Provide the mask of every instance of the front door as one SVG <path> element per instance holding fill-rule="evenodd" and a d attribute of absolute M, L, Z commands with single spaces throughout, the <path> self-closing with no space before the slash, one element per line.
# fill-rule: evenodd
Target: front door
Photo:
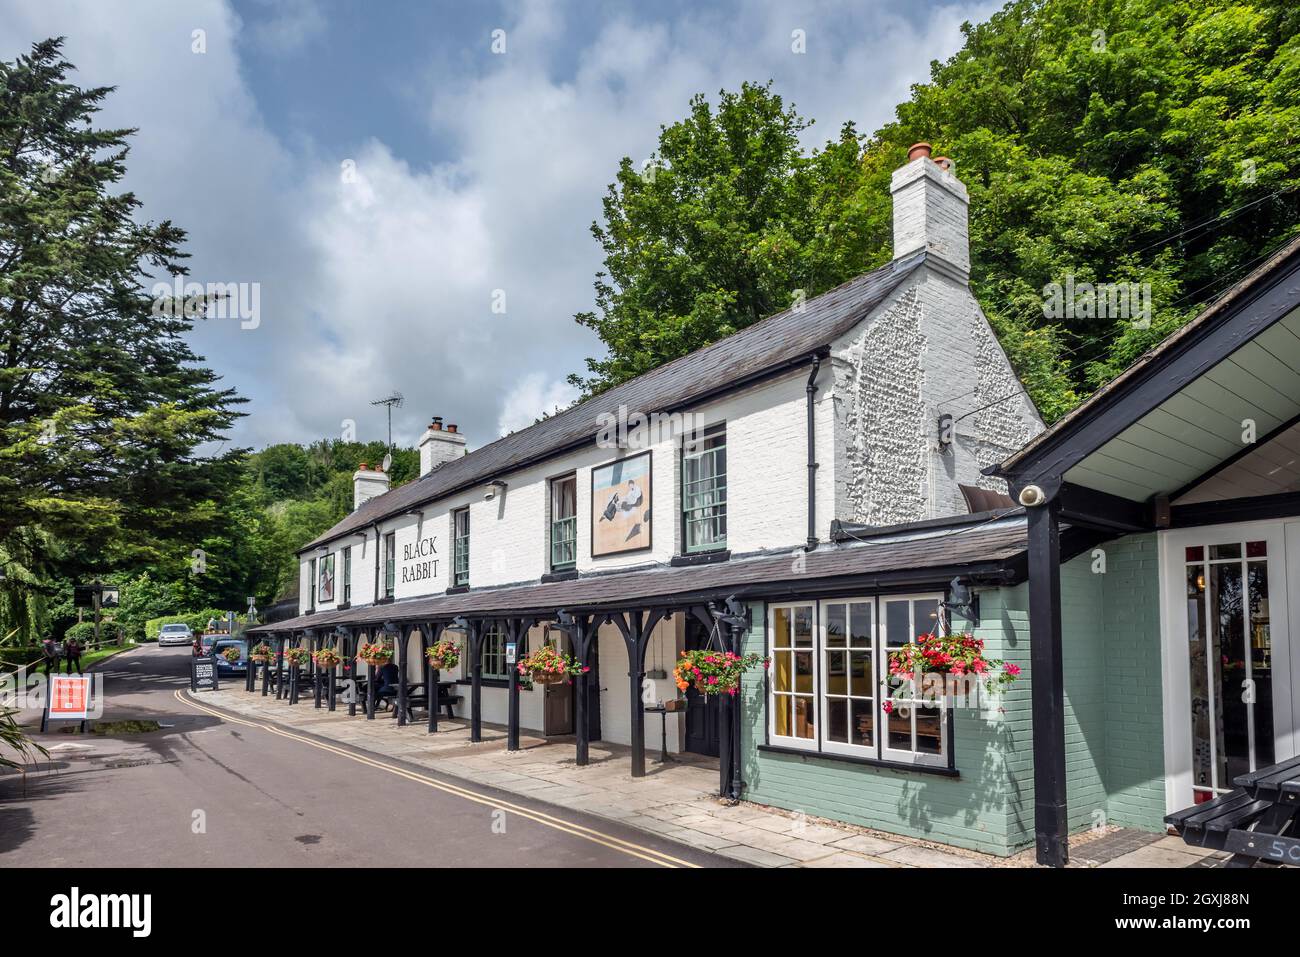
<path fill-rule="evenodd" d="M 574 686 L 570 680 L 561 683 L 543 686 L 543 712 L 544 734 L 548 736 L 554 735 L 571 734 L 574 729 Z M 548 628 L 544 639 L 545 643 L 554 645 L 562 654 L 571 654 L 571 640 L 565 632 Z"/>
<path fill-rule="evenodd" d="M 687 707 L 685 714 L 685 732 L 684 749 L 688 752 L 715 757 L 719 756 L 719 726 L 721 702 L 718 696 L 708 696 L 699 694 L 692 683 L 685 692 Z M 691 616 L 687 616 L 684 643 L 685 650 L 701 650 L 709 645 L 709 633 L 702 623 Z M 718 641 L 715 637 L 714 646 L 718 648 Z"/>
<path fill-rule="evenodd" d="M 1297 755 L 1295 695 L 1300 692 L 1291 650 L 1288 575 L 1300 574 L 1300 525 L 1300 521 L 1213 526 L 1165 533 L 1162 552 L 1164 585 L 1167 797 L 1170 811 L 1232 791 L 1235 777 Z"/>

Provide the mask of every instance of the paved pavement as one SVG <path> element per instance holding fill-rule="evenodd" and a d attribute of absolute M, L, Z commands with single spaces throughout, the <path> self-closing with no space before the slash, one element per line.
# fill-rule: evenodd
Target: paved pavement
<path fill-rule="evenodd" d="M 188 650 L 146 646 L 105 661 L 107 704 L 104 720 L 153 719 L 164 726 L 150 733 L 110 735 L 54 733 L 38 736 L 52 754 L 48 770 L 0 776 L 0 868 L 44 866 L 455 866 L 637 867 L 736 866 L 733 862 L 615 822 L 489 787 L 453 780 L 391 755 L 378 759 L 338 745 L 208 713 L 176 698 L 188 684 Z"/>

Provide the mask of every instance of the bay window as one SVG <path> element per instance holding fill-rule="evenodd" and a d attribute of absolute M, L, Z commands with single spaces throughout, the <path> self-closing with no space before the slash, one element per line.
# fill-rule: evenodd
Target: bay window
<path fill-rule="evenodd" d="M 769 653 L 772 659 L 768 685 L 768 742 L 774 746 L 895 763 L 947 766 L 950 747 L 945 699 L 925 700 L 921 689 L 888 686 L 888 653 L 933 630 L 939 622 L 940 595 L 902 595 L 838 599 L 769 605 Z"/>

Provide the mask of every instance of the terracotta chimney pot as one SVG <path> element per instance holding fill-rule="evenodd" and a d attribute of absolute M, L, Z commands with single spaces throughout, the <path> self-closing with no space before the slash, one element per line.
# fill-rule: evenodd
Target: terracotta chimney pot
<path fill-rule="evenodd" d="M 908 151 L 907 158 L 909 162 L 921 157 L 930 157 L 932 152 L 932 148 L 930 144 L 925 142 L 918 142 L 910 147 Z"/>

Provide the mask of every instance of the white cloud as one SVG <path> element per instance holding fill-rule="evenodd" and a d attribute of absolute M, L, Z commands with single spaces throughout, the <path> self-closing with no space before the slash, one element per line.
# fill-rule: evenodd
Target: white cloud
<path fill-rule="evenodd" d="M 368 403 L 397 387 L 408 399 L 393 421 L 397 440 L 414 442 L 431 414 L 459 422 L 474 447 L 573 398 L 563 378 L 601 347 L 571 316 L 590 307 L 600 252 L 588 229 L 623 154 L 640 163 L 653 151 L 660 126 L 682 117 L 691 95 L 768 79 L 818 125 L 806 136 L 809 146 L 827 139 L 849 118 L 867 132 L 891 118 L 893 105 L 928 74 L 928 61 L 957 49 L 961 20 L 986 17 L 997 2 L 955 3 L 918 14 L 907 4 L 826 3 L 793 13 L 775 0 L 712 12 L 696 10 L 668 23 L 610 14 L 577 50 L 567 10 L 547 3 L 523 3 L 503 19 L 508 53 L 493 56 L 485 33 L 454 60 L 411 70 L 413 94 L 425 98 L 430 133 L 448 148 L 445 156 L 406 160 L 378 137 L 359 143 L 344 157 L 268 129 L 242 73 L 243 41 L 287 52 L 318 38 L 331 26 L 314 2 L 295 3 L 273 17 L 244 24 L 222 0 L 117 4 L 0 0 L 0 57 L 10 59 L 38 37 L 68 33 L 67 57 L 80 67 L 76 83 L 118 85 L 102 117 L 105 123 L 140 127 L 127 168 L 152 218 L 169 218 L 190 229 L 193 279 L 261 282 L 262 325 L 253 332 L 211 323 L 195 332 L 196 348 L 253 400 L 235 438 L 250 445 L 337 435 L 343 418 L 358 421 L 362 438 L 379 437 L 384 417 Z M 191 30 L 207 30 L 207 54 L 190 53 Z M 791 29 L 806 30 L 807 54 L 790 52 Z M 355 161 L 356 181 L 342 182 L 340 163 Z M 494 289 L 505 292 L 506 313 L 491 311 Z"/>
<path fill-rule="evenodd" d="M 568 406 L 578 397 L 577 391 L 563 379 L 548 381 L 545 373 L 538 372 L 527 375 L 506 393 L 497 426 L 499 437 L 531 425 L 544 413 L 551 414 Z"/>

